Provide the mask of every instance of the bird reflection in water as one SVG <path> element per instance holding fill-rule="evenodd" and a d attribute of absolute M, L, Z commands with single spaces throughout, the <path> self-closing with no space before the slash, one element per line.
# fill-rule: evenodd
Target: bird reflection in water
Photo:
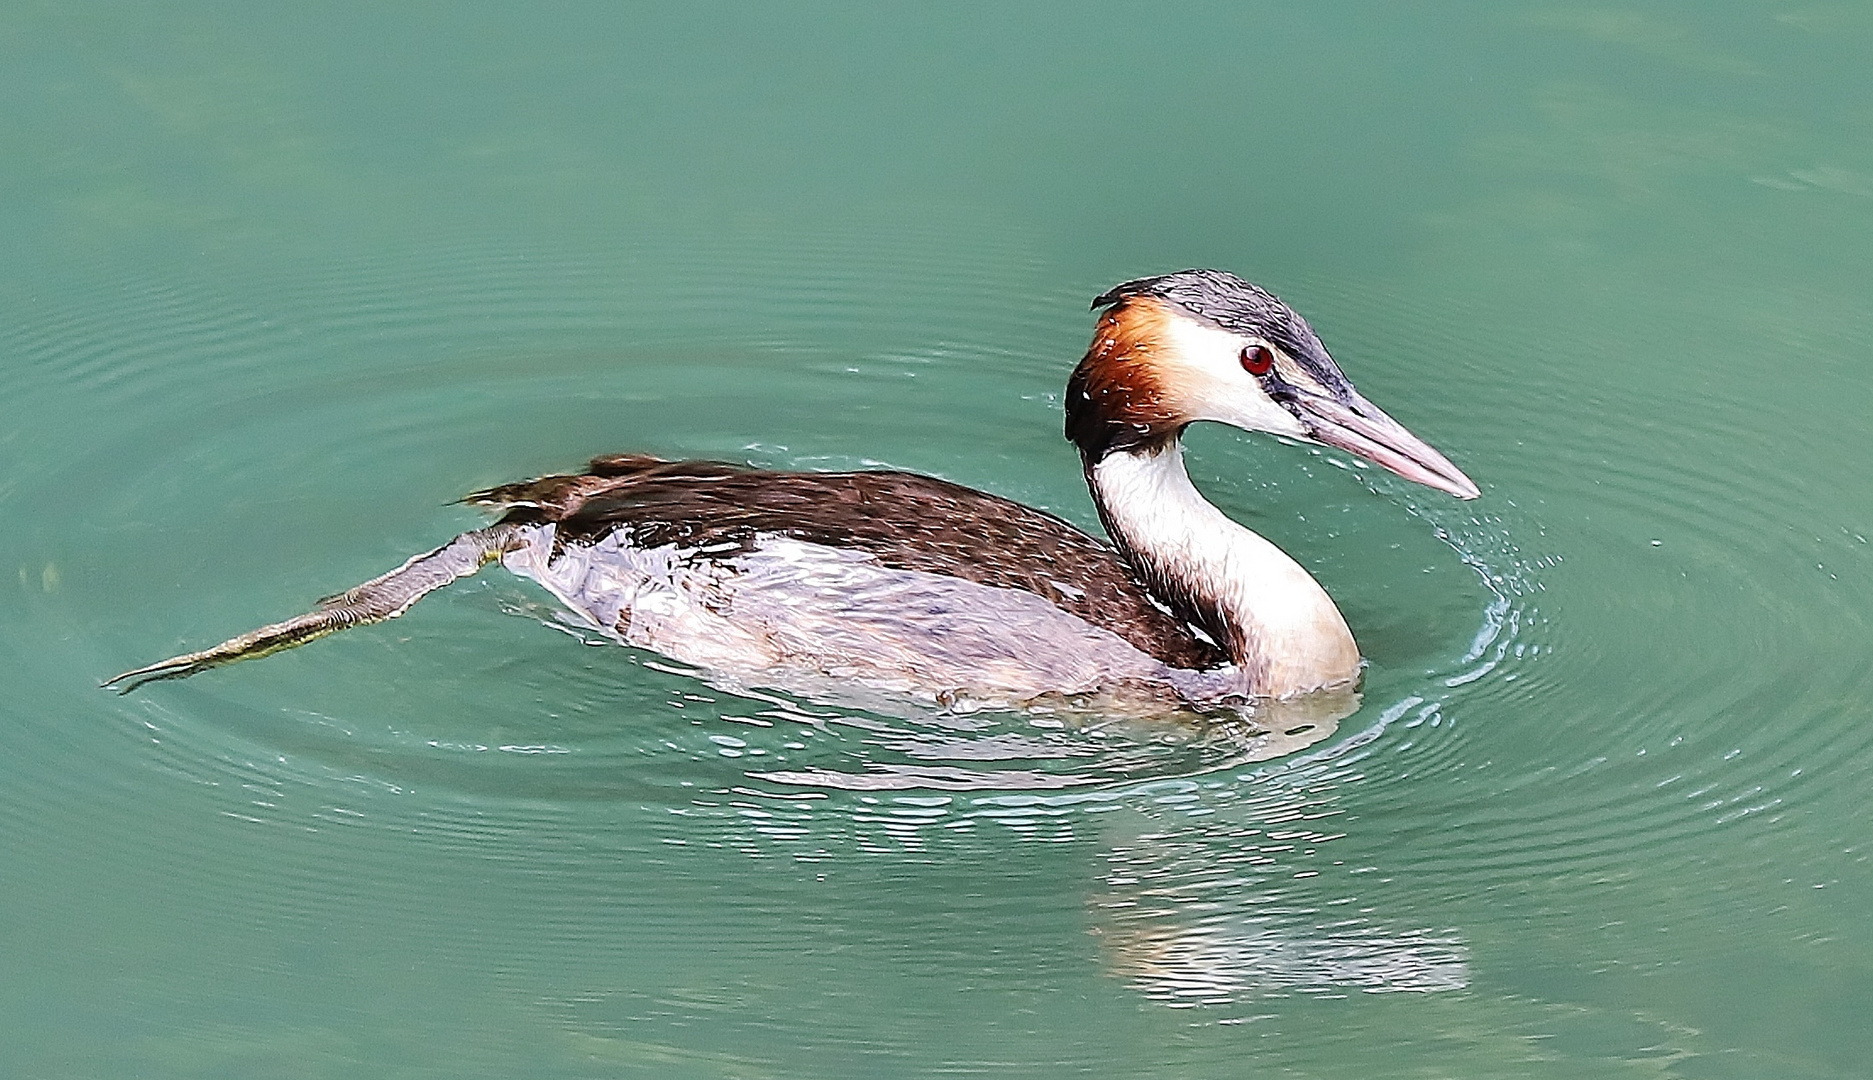
<path fill-rule="evenodd" d="M 1061 710 L 1059 739 L 1029 726 L 1011 731 L 988 716 L 949 715 L 940 722 L 871 724 L 864 742 L 884 753 L 860 766 L 751 772 L 749 778 L 799 788 L 901 793 L 934 822 L 968 814 L 999 821 L 1032 840 L 1076 838 L 1093 828 L 1104 851 L 1103 881 L 1086 896 L 1090 931 L 1100 942 L 1105 968 L 1153 1000 L 1173 1007 L 1214 1006 L 1272 996 L 1445 991 L 1468 985 L 1468 947 L 1452 929 L 1400 923 L 1369 897 L 1379 882 L 1334 857 L 1338 762 L 1382 730 L 1382 725 L 1257 779 L 1228 771 L 1292 755 L 1329 737 L 1360 704 L 1356 693 L 1263 704 L 1261 713 L 1203 719 L 1136 716 L 1118 721 L 1085 711 Z M 932 793 L 979 792 L 960 804 Z M 1041 835 L 1032 824 L 1046 818 L 1056 826 Z M 911 831 L 898 829 L 892 839 L 913 844 Z"/>
<path fill-rule="evenodd" d="M 1468 985 L 1468 949 L 1454 930 L 1387 926 L 1377 922 L 1352 899 L 1317 901 L 1296 895 L 1279 867 L 1266 878 L 1256 873 L 1255 862 L 1271 862 L 1243 837 L 1235 845 L 1153 836 L 1111 852 L 1110 890 L 1092 897 L 1093 931 L 1103 943 L 1110 972 L 1133 983 L 1148 997 L 1175 1006 L 1228 1004 L 1247 998 L 1293 994 L 1428 992 L 1461 989 Z M 1200 854 L 1208 863 L 1201 871 L 1184 863 Z"/>

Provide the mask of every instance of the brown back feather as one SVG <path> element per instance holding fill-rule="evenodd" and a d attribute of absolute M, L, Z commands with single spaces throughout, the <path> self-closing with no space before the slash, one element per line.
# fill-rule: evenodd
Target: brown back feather
<path fill-rule="evenodd" d="M 989 586 L 1027 591 L 1094 625 L 1109 630 L 1174 668 L 1205 669 L 1228 661 L 1222 651 L 1192 634 L 1187 624 L 1157 607 L 1139 578 L 1110 545 L 1045 512 L 949 482 L 898 471 L 819 473 L 767 471 L 708 461 L 669 462 L 644 455 L 615 455 L 594 459 L 586 474 L 552 476 L 475 493 L 465 501 L 510 507 L 508 523 L 554 522 L 560 543 L 591 544 L 616 529 L 629 527 L 633 543 L 645 547 L 719 548 L 715 558 L 751 547 L 758 535 L 778 535 L 827 546 L 865 551 L 886 567 L 951 576 Z"/>

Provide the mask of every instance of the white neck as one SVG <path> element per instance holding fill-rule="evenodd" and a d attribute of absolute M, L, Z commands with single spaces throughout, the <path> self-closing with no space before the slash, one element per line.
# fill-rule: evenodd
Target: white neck
<path fill-rule="evenodd" d="M 1359 670 L 1359 653 L 1347 625 L 1330 598 L 1306 570 L 1269 541 L 1229 519 L 1194 488 L 1184 467 L 1181 443 L 1173 441 L 1163 450 L 1108 453 L 1088 470 L 1089 483 L 1109 532 L 1151 586 L 1176 605 L 1198 612 L 1205 627 L 1231 655 L 1246 682 L 1244 692 L 1256 696 L 1286 697 L 1354 680 Z"/>

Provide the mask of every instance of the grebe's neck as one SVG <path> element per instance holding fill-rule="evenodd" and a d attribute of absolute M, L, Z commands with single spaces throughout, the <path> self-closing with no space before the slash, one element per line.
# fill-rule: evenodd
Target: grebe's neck
<path fill-rule="evenodd" d="M 1214 638 L 1240 668 L 1244 693 L 1255 696 L 1286 697 L 1353 681 L 1359 670 L 1358 649 L 1342 616 L 1320 585 L 1302 567 L 1273 544 L 1227 517 L 1196 491 L 1184 466 L 1181 442 L 1174 438 L 1151 445 L 1112 451 L 1086 463 L 1087 479 L 1102 519 L 1113 540 L 1155 593 Z"/>

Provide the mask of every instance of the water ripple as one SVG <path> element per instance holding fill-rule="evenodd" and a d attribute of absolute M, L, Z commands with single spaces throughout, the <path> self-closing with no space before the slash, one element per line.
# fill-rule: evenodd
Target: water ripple
<path fill-rule="evenodd" d="M 223 826 L 266 836 L 416 837 L 436 852 L 531 874 L 567 891 L 542 919 L 556 948 L 576 951 L 594 911 L 628 888 L 593 857 L 676 865 L 703 849 L 825 872 L 862 860 L 998 865 L 1011 845 L 1058 845 L 1089 852 L 1084 906 L 1107 969 L 1165 1004 L 1218 1006 L 1271 995 L 1453 990 L 1471 980 L 1480 899 L 1564 864 L 1571 878 L 1616 874 L 1635 862 L 1690 869 L 1713 830 L 1777 828 L 1817 778 L 1865 760 L 1873 734 L 1824 719 L 1873 690 L 1865 668 L 1804 671 L 1813 613 L 1860 626 L 1865 608 L 1866 523 L 1796 529 L 1808 493 L 1745 456 L 1649 458 L 1607 452 L 1601 407 L 1532 377 L 1543 411 L 1496 410 L 1458 430 L 1445 403 L 1364 375 L 1352 360 L 1376 331 L 1342 311 L 1343 360 L 1374 396 L 1427 433 L 1446 426 L 1490 494 L 1475 507 L 1450 504 L 1332 456 L 1200 432 L 1192 469 L 1221 505 L 1303 555 L 1346 606 L 1372 660 L 1359 711 L 1314 725 L 1156 724 L 1093 714 L 861 710 L 709 685 L 694 674 L 620 647 L 588 645 L 526 584 L 491 576 L 460 585 L 391 624 L 90 709 L 119 744 L 114 767 L 18 798 L 135 802 L 152 783 L 197 790 Z M 294 293 L 241 298 L 174 283 L 106 286 L 0 330 L 0 349 L 24 361 L 14 422 L 29 459 L 0 502 L 57 508 L 20 532 L 20 591 L 41 642 L 65 633 L 83 643 L 60 661 L 75 687 L 145 656 L 273 618 L 468 526 L 475 515 L 443 504 L 460 491 L 620 447 L 740 457 L 808 468 L 886 462 L 986 484 L 1091 523 L 1074 465 L 1056 439 L 1056 384 L 1078 339 L 1078 304 L 1015 245 L 991 246 L 968 273 L 919 261 L 913 231 L 886 258 L 856 237 L 773 236 L 666 251 L 669 289 L 602 252 L 544 253 L 486 241 L 300 276 Z M 413 913 L 421 901 L 382 873 L 334 883 L 319 847 L 287 845 L 278 885 L 310 921 L 368 883 Z M 1486 351 L 1435 315 L 1365 292 L 1373 322 L 1465 375 L 1483 369 Z M 77 393 L 126 418 L 62 442 L 45 438 L 33 407 Z M 1718 381 L 1670 437 L 1708 449 L 1750 398 Z M 1701 620 L 1706 650 L 1671 671 L 1635 671 L 1626 658 L 1682 620 Z M 1590 609 L 1623 602 L 1658 614 L 1610 635 Z M 199 822 L 169 821 L 143 842 L 182 850 Z M 1585 532 L 1544 518 L 1553 504 L 1592 506 Z M 947 442 L 931 443 L 930 407 L 967 399 L 981 408 L 941 416 Z M 65 499 L 73 469 L 88 475 L 82 528 Z M 1764 562 L 1815 569 L 1795 581 L 1754 572 Z M 1724 623 L 1739 596 L 1761 617 Z M 1522 491 L 1492 476 L 1540 477 Z"/>

